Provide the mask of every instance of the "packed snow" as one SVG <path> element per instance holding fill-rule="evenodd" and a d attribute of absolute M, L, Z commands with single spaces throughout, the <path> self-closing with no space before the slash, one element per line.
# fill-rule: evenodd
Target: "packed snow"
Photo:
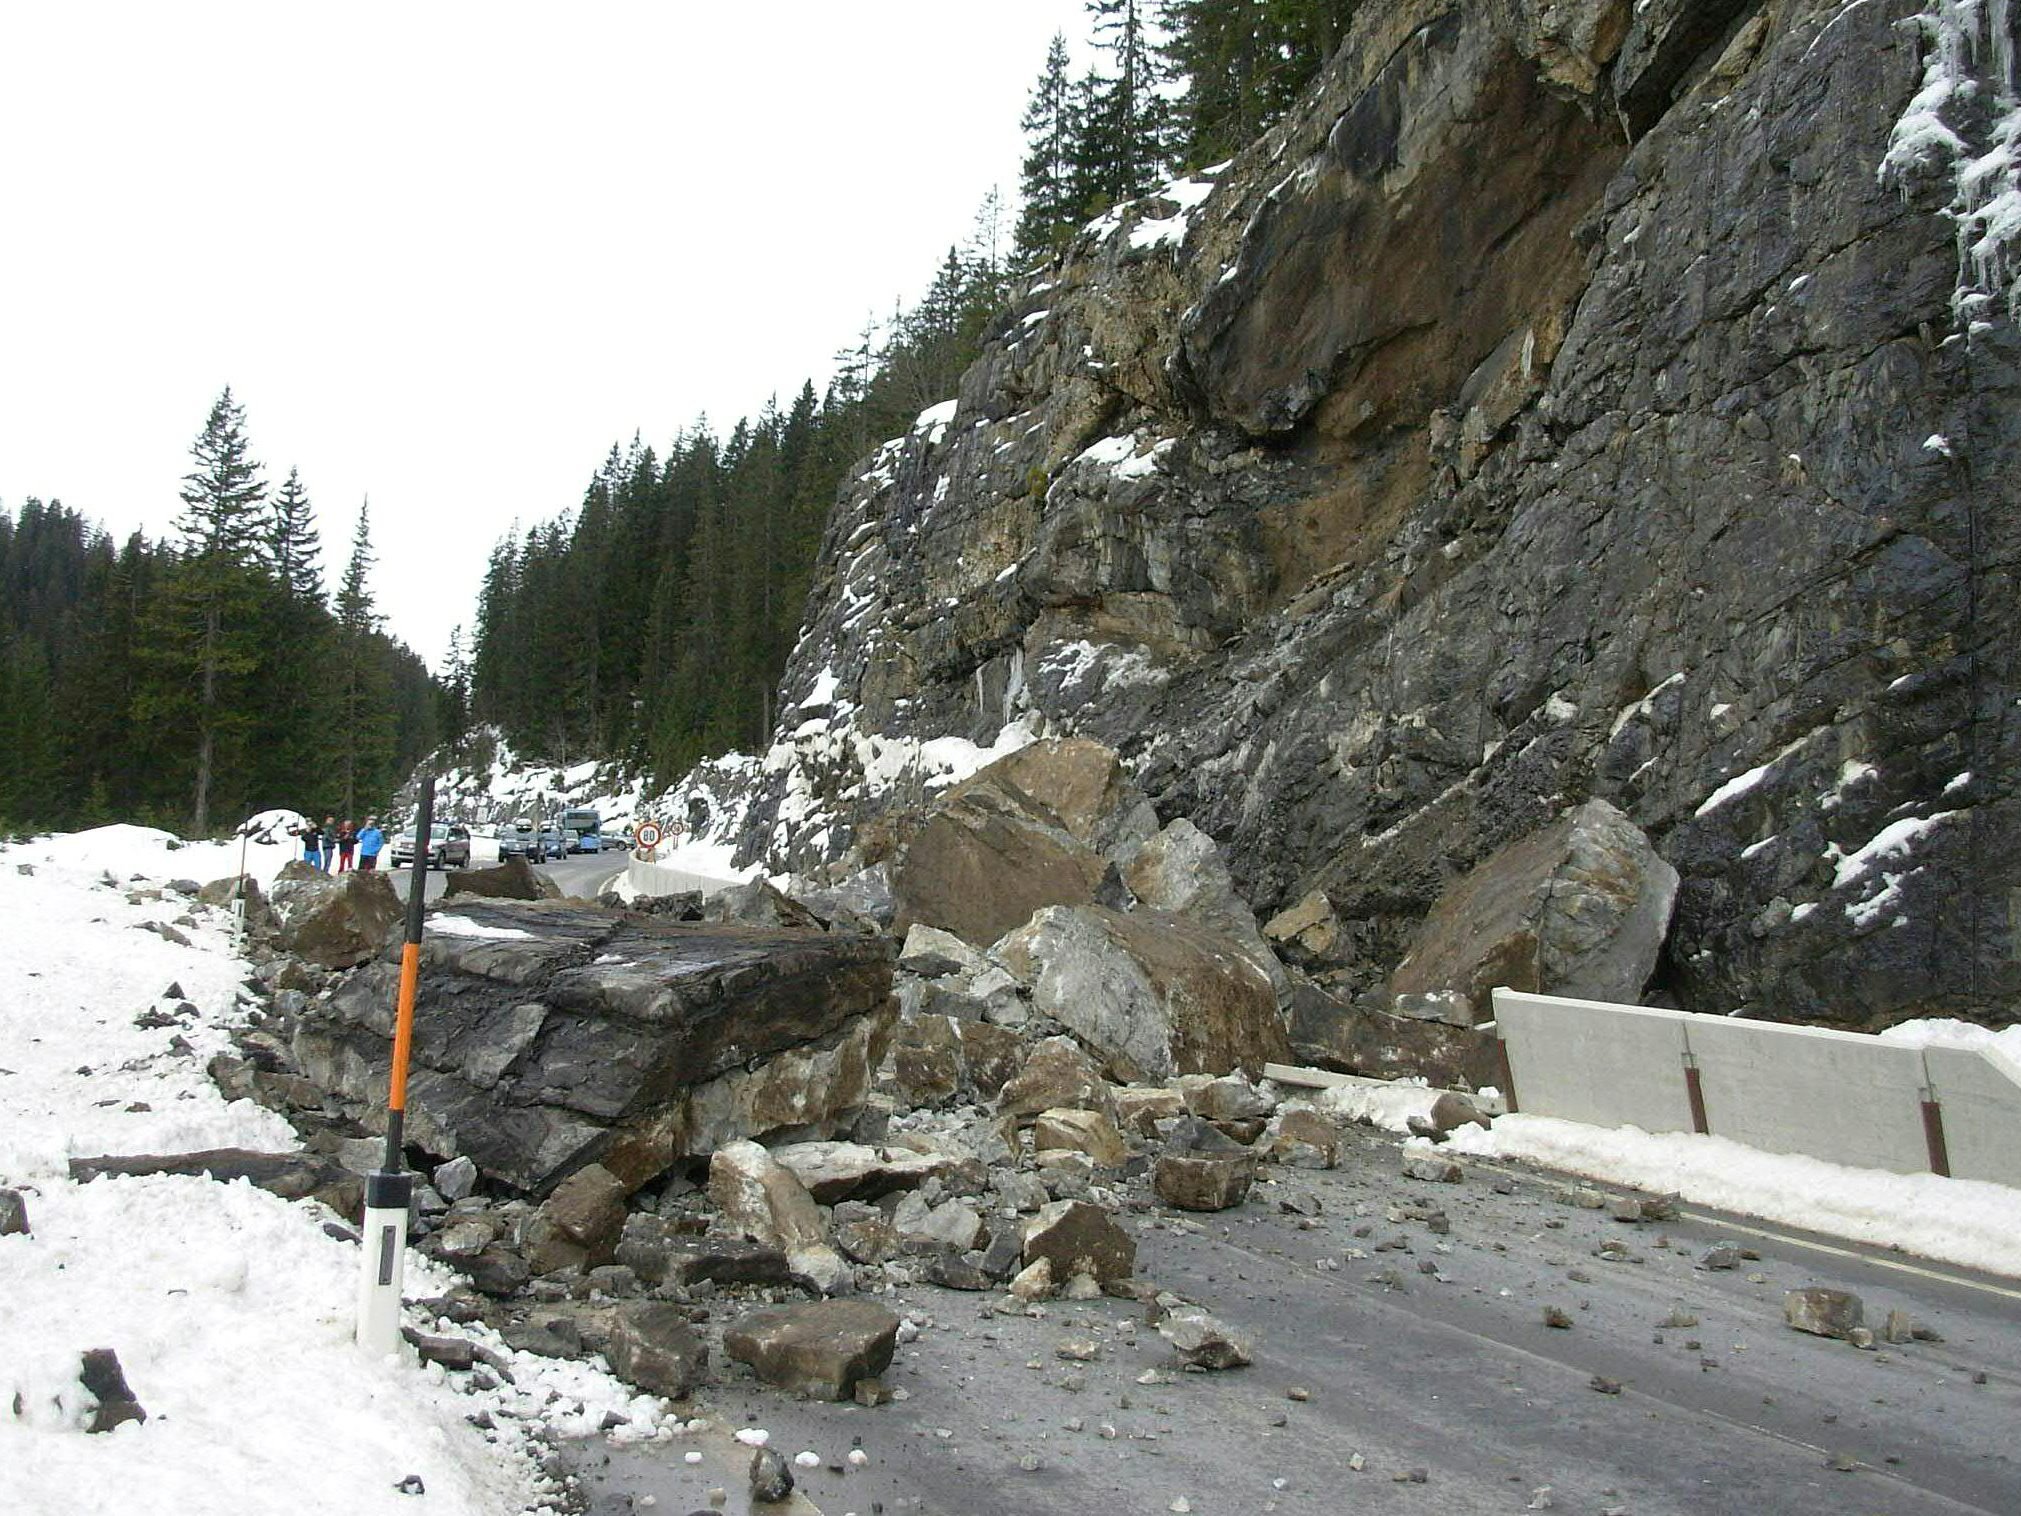
<path fill-rule="evenodd" d="M 1462 1127 L 1448 1141 L 1452 1152 L 1523 1160 L 1570 1173 L 1661 1193 L 1678 1193 L 1684 1200 L 2012 1277 L 2021 1274 L 2021 1189 L 1984 1182 L 1852 1168 L 1798 1155 L 1772 1154 L 1715 1136 L 1604 1128 L 1531 1115 L 1500 1116 L 1490 1128 Z"/>
<path fill-rule="evenodd" d="M 470 1377 L 362 1354 L 353 1341 L 359 1251 L 323 1229 L 337 1219 L 315 1202 L 290 1203 L 246 1184 L 167 1176 L 71 1181 L 67 1161 L 89 1155 L 191 1152 L 227 1146 L 290 1152 L 300 1144 L 281 1117 L 248 1101 L 226 1102 L 205 1069 L 256 1008 L 241 990 L 250 965 L 232 955 L 231 916 L 166 887 L 169 880 L 207 881 L 236 871 L 239 842 L 187 844 L 147 827 L 116 826 L 0 847 L 0 1180 L 24 1195 L 31 1232 L 0 1238 L 0 1504 L 24 1516 L 106 1511 L 172 1516 L 227 1507 L 240 1516 L 320 1511 L 411 1515 L 422 1503 L 395 1486 L 418 1475 L 433 1516 L 549 1510 L 559 1492 L 539 1470 L 540 1435 L 589 1438 L 612 1416 L 623 1439 L 686 1435 L 659 1399 L 637 1396 L 593 1360 L 581 1364 L 513 1352 L 484 1327 L 460 1328 L 509 1362 L 515 1382 L 477 1392 Z M 77 1378 L 82 1351 L 111 1347 L 148 1419 L 96 1436 L 83 1432 L 94 1403 Z M 277 841 L 245 840 L 249 873 L 269 879 L 295 851 L 284 831 Z M 441 1293 L 455 1276 L 410 1253 L 409 1299 Z M 189 947 L 144 928 L 173 922 Z M 410 1305 L 409 1325 L 448 1331 Z M 489 1432 L 465 1419 L 488 1411 Z"/>

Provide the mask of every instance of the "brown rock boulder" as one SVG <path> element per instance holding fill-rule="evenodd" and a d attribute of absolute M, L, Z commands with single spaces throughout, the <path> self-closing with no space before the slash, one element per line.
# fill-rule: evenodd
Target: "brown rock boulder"
<path fill-rule="evenodd" d="M 283 950 L 325 968 L 342 969 L 365 963 L 380 953 L 403 919 L 403 906 L 388 875 L 375 871 L 333 876 L 316 873 L 309 877 L 284 875 L 275 882 L 270 895 L 278 944 Z"/>
<path fill-rule="evenodd" d="M 879 1375 L 891 1364 L 900 1320 L 891 1311 L 863 1299 L 825 1301 L 754 1311 L 724 1331 L 724 1351 L 730 1358 L 749 1364 L 763 1381 L 783 1389 L 834 1402 L 850 1398 L 859 1380 Z"/>
<path fill-rule="evenodd" d="M 1272 981 L 1233 940 L 1194 920 L 1145 909 L 1126 914 L 1099 906 L 1047 908 L 996 946 L 996 955 L 1033 986 L 1033 1006 L 1063 1023 L 1129 1080 L 1162 1079 L 1181 1073 L 1223 1074 L 1240 1065 L 1260 1072 L 1265 1061 L 1289 1062 L 1291 1053 Z"/>
<path fill-rule="evenodd" d="M 1077 1274 L 1086 1274 L 1099 1283 L 1130 1276 L 1134 1271 L 1137 1244 L 1102 1208 L 1083 1201 L 1067 1200 L 1046 1205 L 1025 1225 L 1023 1257 L 1027 1266 L 1044 1259 L 1050 1266 L 1052 1280 L 1065 1282 Z"/>
<path fill-rule="evenodd" d="M 939 928 L 974 946 L 985 947 L 1029 920 L 1033 912 L 1047 905 L 1092 903 L 1109 865 L 1104 858 L 1069 833 L 1014 787 L 990 781 L 987 769 L 941 803 L 912 838 L 892 873 L 896 905 L 895 928 L 902 933 L 917 923 Z"/>
<path fill-rule="evenodd" d="M 1476 1021 L 1490 1016 L 1493 987 L 1630 1003 L 1636 1002 L 1662 948 L 1677 891 L 1678 875 L 1630 820 L 1607 801 L 1594 799 L 1491 856 L 1446 891 L 1420 928 L 1410 952 L 1392 975 L 1389 989 L 1400 1002 L 1419 997 L 1464 996 Z"/>
<path fill-rule="evenodd" d="M 1053 1036 L 1036 1045 L 1015 1077 L 1003 1086 L 996 1105 L 1000 1114 L 1024 1119 L 1057 1108 L 1093 1109 L 1113 1119 L 1117 1113 L 1111 1089 L 1096 1065 L 1072 1039 Z"/>
<path fill-rule="evenodd" d="M 632 1300 L 618 1306 L 611 1319 L 608 1355 L 612 1371 L 621 1380 L 649 1393 L 684 1399 L 706 1376 L 709 1351 L 676 1304 Z"/>
<path fill-rule="evenodd" d="M 526 900 L 560 898 L 561 890 L 549 877 L 536 873 L 524 855 L 513 855 L 495 866 L 481 869 L 454 869 L 446 871 L 443 897 L 466 895 L 488 898 Z"/>

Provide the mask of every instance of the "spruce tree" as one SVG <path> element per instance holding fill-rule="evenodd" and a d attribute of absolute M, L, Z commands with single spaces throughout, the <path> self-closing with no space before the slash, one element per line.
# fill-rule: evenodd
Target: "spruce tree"
<path fill-rule="evenodd" d="M 334 736 L 338 745 L 337 783 L 342 813 L 355 819 L 362 799 L 389 787 L 393 778 L 395 722 L 391 685 L 378 634 L 380 621 L 368 583 L 375 556 L 370 543 L 369 499 L 361 505 L 348 560 L 336 599 Z"/>
<path fill-rule="evenodd" d="M 1075 193 L 1074 170 L 1080 126 L 1076 94 L 1069 73 L 1069 56 L 1065 35 L 1056 32 L 1020 123 L 1028 144 L 1020 179 L 1021 211 L 1015 235 L 1016 256 L 1021 264 L 1033 264 L 1055 252 L 1077 226 L 1079 205 Z"/>
<path fill-rule="evenodd" d="M 180 554 L 170 582 L 154 648 L 161 667 L 148 708 L 152 719 L 173 723 L 178 738 L 186 735 L 191 747 L 191 828 L 196 837 L 209 834 L 218 771 L 237 762 L 254 713 L 249 679 L 259 665 L 258 610 L 261 586 L 258 547 L 265 486 L 246 437 L 243 411 L 226 388 L 214 403 L 192 450 L 194 468 L 184 477 L 180 495 L 184 509 L 175 522 Z"/>

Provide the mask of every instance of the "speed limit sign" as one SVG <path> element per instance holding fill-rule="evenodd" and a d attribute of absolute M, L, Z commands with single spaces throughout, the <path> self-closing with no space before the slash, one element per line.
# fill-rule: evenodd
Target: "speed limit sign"
<path fill-rule="evenodd" d="M 636 828 L 635 836 L 638 847 L 642 849 L 650 849 L 656 847 L 662 839 L 663 834 L 660 826 L 655 822 L 647 821 Z"/>

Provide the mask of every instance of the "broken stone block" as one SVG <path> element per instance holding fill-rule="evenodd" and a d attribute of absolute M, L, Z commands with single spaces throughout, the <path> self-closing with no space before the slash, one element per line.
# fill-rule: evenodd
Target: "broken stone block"
<path fill-rule="evenodd" d="M 1189 1308 L 1161 1317 L 1156 1329 L 1174 1348 L 1183 1364 L 1210 1370 L 1219 1370 L 1248 1365 L 1252 1360 L 1250 1348 L 1215 1318 L 1204 1311 Z"/>
<path fill-rule="evenodd" d="M 264 1153 L 241 1149 L 219 1149 L 185 1154 L 109 1156 L 70 1159 L 68 1168 L 71 1179 L 82 1184 L 102 1176 L 177 1175 L 204 1175 L 224 1184 L 240 1179 L 287 1200 L 316 1199 L 341 1216 L 356 1217 L 362 1212 L 363 1183 L 360 1177 L 334 1162 L 309 1153 Z"/>
<path fill-rule="evenodd" d="M 996 956 L 1032 986 L 1033 1007 L 1065 1024 L 1121 1073 L 1137 1080 L 1164 1079 L 1180 1073 L 1219 1073 L 1238 1066 L 1260 1069 L 1265 1062 L 1290 1060 L 1290 1047 L 1271 980 L 1229 937 L 1193 919 L 1151 909 L 1123 912 L 1091 906 L 1046 908 L 995 946 Z"/>
<path fill-rule="evenodd" d="M 1434 1183 L 1461 1183 L 1465 1173 L 1459 1164 L 1420 1150 L 1406 1149 L 1401 1156 L 1401 1170 L 1405 1177 Z"/>
<path fill-rule="evenodd" d="M 996 1103 L 998 1112 L 1020 1118 L 1035 1117 L 1046 1110 L 1067 1108 L 1095 1110 L 1114 1119 L 1116 1109 L 1110 1086 L 1094 1063 L 1071 1038 L 1051 1036 L 1036 1045 L 1015 1077 L 1004 1085 Z"/>
<path fill-rule="evenodd" d="M 284 869 L 267 896 L 276 920 L 277 943 L 283 951 L 324 968 L 341 969 L 363 964 L 379 954 L 404 916 L 404 909 L 389 876 L 380 872 L 358 872 L 338 876 L 315 873 L 290 876 Z"/>
<path fill-rule="evenodd" d="M 31 1234 L 25 1199 L 18 1190 L 0 1187 L 0 1236 Z"/>
<path fill-rule="evenodd" d="M 1113 1121 L 1099 1111 L 1059 1108 L 1040 1112 L 1033 1126 L 1033 1146 L 1035 1151 L 1068 1150 L 1085 1154 L 1097 1164 L 1106 1167 L 1119 1167 L 1129 1159 L 1129 1150 Z"/>
<path fill-rule="evenodd" d="M 1179 1209 L 1208 1212 L 1224 1210 L 1242 1202 L 1254 1177 L 1254 1154 L 1204 1120 L 1190 1116 L 1173 1125 L 1167 1150 L 1158 1157 L 1153 1169 L 1153 1187 L 1160 1200 Z"/>
<path fill-rule="evenodd" d="M 899 956 L 899 966 L 908 972 L 929 978 L 953 975 L 971 979 L 992 967 L 987 956 L 952 933 L 922 924 L 914 924 L 908 932 Z"/>
<path fill-rule="evenodd" d="M 755 1142 L 741 1141 L 717 1149 L 710 1161 L 709 1192 L 726 1219 L 760 1243 L 782 1249 L 794 1272 L 804 1275 L 825 1292 L 844 1287 L 850 1276 L 848 1265 L 830 1245 L 817 1204 L 795 1175 Z"/>
<path fill-rule="evenodd" d="M 1049 1261 L 1054 1279 L 1064 1280 L 1078 1273 L 1086 1273 L 1100 1283 L 1134 1273 L 1136 1242 L 1102 1208 L 1076 1199 L 1050 1203 L 1025 1225 L 1023 1255 L 1028 1264 L 1043 1259 Z"/>
<path fill-rule="evenodd" d="M 1816 1335 L 1849 1340 L 1853 1330 L 1863 1325 L 1864 1308 L 1860 1297 L 1848 1292 L 1819 1286 L 1786 1291 L 1783 1302 L 1786 1324 L 1796 1330 Z"/>
<path fill-rule="evenodd" d="M 590 1165 L 565 1178 L 542 1204 L 541 1210 L 563 1234 L 582 1246 L 592 1256 L 608 1256 L 626 1220 L 626 1192 L 623 1185 L 601 1165 Z"/>
<path fill-rule="evenodd" d="M 432 1176 L 434 1187 L 448 1200 L 453 1203 L 473 1193 L 478 1173 L 475 1163 L 467 1157 L 458 1157 L 435 1167 Z"/>
<path fill-rule="evenodd" d="M 1290 982 L 1277 956 L 1259 930 L 1254 913 L 1235 888 L 1232 875 L 1217 843 L 1190 820 L 1181 816 L 1142 843 L 1128 857 L 1121 875 L 1130 892 L 1143 906 L 1189 918 L 1224 937 L 1269 979 L 1281 1005 L 1289 1002 Z"/>
<path fill-rule="evenodd" d="M 1323 890 L 1313 890 L 1292 906 L 1274 916 L 1261 928 L 1265 938 L 1285 949 L 1292 961 L 1307 962 L 1327 959 L 1341 938 L 1341 926 L 1331 902 Z"/>
<path fill-rule="evenodd" d="M 873 1145 L 848 1142 L 806 1142 L 781 1145 L 770 1150 L 772 1159 L 792 1172 L 818 1203 L 832 1205 L 851 1198 L 871 1200 L 895 1190 L 915 1188 L 930 1178 L 948 1178 L 957 1170 L 976 1161 L 967 1154 L 947 1151 L 925 1152 L 887 1144 Z"/>
<path fill-rule="evenodd" d="M 822 1399 L 848 1399 L 860 1379 L 881 1374 L 891 1364 L 900 1321 L 887 1308 L 854 1297 L 754 1311 L 740 1319 L 724 1333 L 724 1351 L 732 1358 L 748 1364 L 770 1385 Z"/>
<path fill-rule="evenodd" d="M 618 1306 L 610 1318 L 608 1358 L 614 1375 L 645 1392 L 683 1398 L 706 1378 L 708 1347 L 694 1331 L 679 1306 L 664 1302 L 628 1301 Z"/>
<path fill-rule="evenodd" d="M 1017 1272 L 1008 1283 L 1008 1292 L 1016 1299 L 1027 1302 L 1045 1299 L 1052 1294 L 1055 1284 L 1052 1266 L 1049 1258 L 1041 1257 Z"/>
<path fill-rule="evenodd" d="M 1275 1095 L 1259 1087 L 1239 1071 L 1216 1078 L 1194 1075 L 1177 1077 L 1170 1084 L 1179 1092 L 1189 1114 L 1214 1122 L 1239 1122 L 1268 1118 L 1277 1107 Z"/>
<path fill-rule="evenodd" d="M 1339 1162 L 1340 1134 L 1334 1123 L 1310 1107 L 1294 1105 L 1280 1108 L 1255 1146 L 1264 1157 L 1286 1166 L 1313 1169 L 1331 1169 Z"/>
<path fill-rule="evenodd" d="M 1594 799 L 1566 812 L 1558 821 L 1499 850 L 1445 891 L 1422 925 L 1410 951 L 1391 976 L 1390 991 L 1397 997 L 1449 992 L 1463 996 L 1476 1020 L 1489 1016 L 1493 986 L 1631 1004 L 1638 999 L 1667 933 L 1679 875 L 1627 816 L 1605 800 Z"/>
<path fill-rule="evenodd" d="M 446 870 L 442 898 L 465 895 L 483 898 L 526 900 L 560 898 L 561 890 L 546 874 L 537 874 L 524 856 L 514 855 L 495 866 L 478 869 L 452 869 Z"/>
<path fill-rule="evenodd" d="M 748 1473 L 751 1502 L 759 1504 L 779 1504 L 791 1498 L 795 1485 L 794 1477 L 784 1457 L 768 1445 L 755 1448 Z"/>
<path fill-rule="evenodd" d="M 89 1433 L 108 1432 L 127 1422 L 146 1422 L 148 1414 L 135 1397 L 126 1380 L 115 1350 L 110 1348 L 95 1348 L 82 1353 L 80 1379 L 85 1389 L 97 1402 L 85 1429 Z"/>
<path fill-rule="evenodd" d="M 1186 1109 L 1184 1098 L 1178 1090 L 1163 1086 L 1131 1085 L 1115 1089 L 1114 1094 L 1120 1128 L 1145 1137 L 1156 1136 L 1158 1122 L 1184 1114 Z"/>

